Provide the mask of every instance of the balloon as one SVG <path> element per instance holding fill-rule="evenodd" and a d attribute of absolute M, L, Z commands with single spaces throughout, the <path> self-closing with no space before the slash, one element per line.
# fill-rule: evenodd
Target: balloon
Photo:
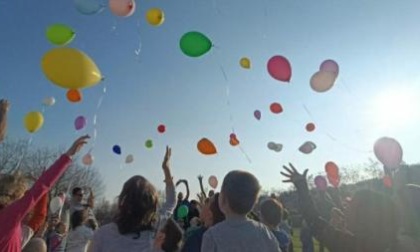
<path fill-rule="evenodd" d="M 325 166 L 325 170 L 328 176 L 337 177 L 339 173 L 339 171 L 338 167 L 334 162 L 330 161 L 331 162 L 327 162 Z"/>
<path fill-rule="evenodd" d="M 76 130 L 80 130 L 84 128 L 85 127 L 87 122 L 85 117 L 83 116 L 78 116 L 75 120 L 74 125 Z"/>
<path fill-rule="evenodd" d="M 66 96 L 68 100 L 69 101 L 73 103 L 76 103 L 81 101 L 82 99 L 82 94 L 79 90 L 75 89 L 71 89 L 67 91 Z"/>
<path fill-rule="evenodd" d="M 327 189 L 327 181 L 324 176 L 323 176 L 320 175 L 315 177 L 314 182 L 316 186 L 317 189 L 324 191 Z"/>
<path fill-rule="evenodd" d="M 232 146 L 236 146 L 239 145 L 240 142 L 239 141 L 236 136 L 237 135 L 233 133 L 231 134 L 230 135 L 230 143 Z"/>
<path fill-rule="evenodd" d="M 383 177 L 383 183 L 385 187 L 390 188 L 392 187 L 393 183 L 392 178 L 389 176 L 387 175 Z"/>
<path fill-rule="evenodd" d="M 380 162 L 386 167 L 392 169 L 397 169 L 400 165 L 402 161 L 403 153 L 402 147 L 398 141 L 392 138 L 386 137 L 382 137 L 375 142 L 374 147 L 374 151 L 375 155 Z"/>
<path fill-rule="evenodd" d="M 317 72 L 311 77 L 310 82 L 311 87 L 314 91 L 319 92 L 325 92 L 332 88 L 336 79 L 336 74 L 332 72 L 326 72 L 320 71 L 318 72 Z"/>
<path fill-rule="evenodd" d="M 212 43 L 209 38 L 208 38 L 203 34 L 199 32 L 193 31 L 186 33 L 181 37 L 180 42 L 180 47 L 183 53 L 191 57 L 198 57 L 203 55 L 208 52 L 211 48 L 212 47 Z"/>
<path fill-rule="evenodd" d="M 313 132 L 315 129 L 315 125 L 312 123 L 308 123 L 306 126 L 306 130 L 309 132 Z"/>
<path fill-rule="evenodd" d="M 258 120 L 262 119 L 261 118 L 261 112 L 259 110 L 255 110 L 254 113 L 254 117 Z"/>
<path fill-rule="evenodd" d="M 91 166 L 93 164 L 94 158 L 91 154 L 92 153 L 88 153 L 84 155 L 82 159 L 82 163 L 87 166 Z"/>
<path fill-rule="evenodd" d="M 43 104 L 47 106 L 52 106 L 54 105 L 56 101 L 54 97 L 48 97 L 43 100 Z"/>
<path fill-rule="evenodd" d="M 325 72 L 329 72 L 333 73 L 337 76 L 339 72 L 339 67 L 337 63 L 333 60 L 328 59 L 330 60 L 325 60 L 320 66 L 320 71 Z"/>
<path fill-rule="evenodd" d="M 94 61 L 87 55 L 81 51 L 73 48 L 63 47 L 55 48 L 47 52 L 42 59 L 41 63 L 42 69 L 46 77 L 57 86 L 68 89 L 78 89 L 90 87 L 96 85 L 102 78 L 100 70 L 97 67 Z"/>
<path fill-rule="evenodd" d="M 197 144 L 197 149 L 198 147 L 199 152 L 205 155 L 212 155 L 217 153 L 217 150 L 215 146 L 210 140 L 206 138 L 202 138 Z"/>
<path fill-rule="evenodd" d="M 113 152 L 116 154 L 120 155 L 122 153 L 121 148 L 119 145 L 114 145 L 113 148 Z"/>
<path fill-rule="evenodd" d="M 244 57 L 240 59 L 240 63 L 241 67 L 243 67 L 245 69 L 250 69 L 251 67 L 251 63 L 249 59 L 245 57 Z"/>
<path fill-rule="evenodd" d="M 36 132 L 43 126 L 44 120 L 42 113 L 35 111 L 27 113 L 24 119 L 24 125 L 27 131 L 31 133 L 35 133 Z"/>
<path fill-rule="evenodd" d="M 272 113 L 278 114 L 282 112 L 283 112 L 283 110 L 282 106 L 278 103 L 273 103 L 270 105 L 270 109 Z"/>
<path fill-rule="evenodd" d="M 134 0 L 109 0 L 109 7 L 112 13 L 118 16 L 124 17 L 128 17 L 132 15 L 134 12 L 136 8 L 136 4 Z"/>
<path fill-rule="evenodd" d="M 62 200 L 59 196 L 55 196 L 57 197 L 52 198 L 50 202 L 49 209 L 50 207 L 50 212 L 53 213 L 58 213 L 62 207 L 64 202 Z"/>
<path fill-rule="evenodd" d="M 69 26 L 62 24 L 49 25 L 46 31 L 46 36 L 49 41 L 54 45 L 63 46 L 69 43 L 73 40 L 75 36 L 75 33 Z"/>
<path fill-rule="evenodd" d="M 165 125 L 161 124 L 162 125 L 159 125 L 157 129 L 159 133 L 163 134 L 166 130 L 166 129 Z"/>
<path fill-rule="evenodd" d="M 308 141 L 306 142 L 299 147 L 299 151 L 305 154 L 309 154 L 313 152 L 313 150 L 317 149 L 316 148 L 316 145 L 312 142 L 310 141 Z"/>
<path fill-rule="evenodd" d="M 146 14 L 146 19 L 149 24 L 155 26 L 159 26 L 163 23 L 165 19 L 164 14 L 162 10 L 158 8 L 152 8 L 148 10 Z"/>
<path fill-rule="evenodd" d="M 184 205 L 182 205 L 178 208 L 177 213 L 177 215 L 179 219 L 183 219 L 183 218 L 187 217 L 189 210 L 188 206 Z"/>
<path fill-rule="evenodd" d="M 267 69 L 269 73 L 274 79 L 285 82 L 290 82 L 292 72 L 290 63 L 285 57 L 277 55 L 270 58 L 267 64 Z"/>
<path fill-rule="evenodd" d="M 269 142 L 267 145 L 268 149 L 269 149 L 276 152 L 281 152 L 283 147 L 283 145 L 278 143 L 273 142 Z"/>
<path fill-rule="evenodd" d="M 125 163 L 128 164 L 132 163 L 134 160 L 134 158 L 132 154 L 131 154 L 127 155 L 127 156 L 125 160 Z"/>
<path fill-rule="evenodd" d="M 104 6 L 100 4 L 97 0 L 74 0 L 75 7 L 81 14 L 88 15 L 92 15 L 101 12 L 104 8 Z"/>
<path fill-rule="evenodd" d="M 209 185 L 214 189 L 216 189 L 218 185 L 218 181 L 216 177 L 214 176 L 210 176 L 208 180 Z"/>
<path fill-rule="evenodd" d="M 153 147 L 153 141 L 150 139 L 146 141 L 145 144 L 146 148 L 150 148 L 149 149 Z"/>

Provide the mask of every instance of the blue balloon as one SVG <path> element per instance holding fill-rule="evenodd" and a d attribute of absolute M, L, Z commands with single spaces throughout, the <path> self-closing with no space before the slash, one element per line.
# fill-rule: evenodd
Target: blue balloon
<path fill-rule="evenodd" d="M 88 15 L 92 15 L 101 12 L 103 9 L 104 11 L 104 5 L 101 4 L 97 1 L 99 0 L 74 0 L 75 7 L 81 14 Z"/>
<path fill-rule="evenodd" d="M 113 148 L 113 152 L 116 154 L 121 155 L 122 151 L 121 153 L 121 147 L 118 145 L 114 145 Z"/>

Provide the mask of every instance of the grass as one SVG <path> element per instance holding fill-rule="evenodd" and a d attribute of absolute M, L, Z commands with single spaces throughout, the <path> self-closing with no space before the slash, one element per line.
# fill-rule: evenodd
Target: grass
<path fill-rule="evenodd" d="M 294 252 L 302 252 L 302 245 L 300 239 L 300 230 L 298 229 L 294 229 L 293 232 L 293 242 Z M 315 248 L 314 252 L 319 252 L 319 244 L 317 240 L 316 239 L 312 239 L 314 240 L 314 248 Z M 324 252 L 328 252 L 328 250 L 324 249 Z"/>

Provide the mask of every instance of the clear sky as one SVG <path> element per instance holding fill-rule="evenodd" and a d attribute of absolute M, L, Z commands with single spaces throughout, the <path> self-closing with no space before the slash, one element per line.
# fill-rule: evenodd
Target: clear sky
<path fill-rule="evenodd" d="M 0 97 L 11 100 L 9 138 L 29 138 L 22 124 L 23 116 L 31 110 L 41 110 L 44 97 L 55 96 L 57 104 L 45 110 L 45 125 L 34 136 L 32 144 L 43 146 L 68 146 L 77 136 L 87 133 L 93 135 L 93 119 L 97 115 L 97 136 L 82 154 L 87 152 L 94 142 L 93 155 L 107 186 L 106 195 L 110 198 L 118 194 L 124 181 L 134 174 L 143 174 L 159 188 L 163 188 L 161 163 L 166 143 L 173 148 L 172 166 L 175 179 L 184 178 L 189 180 L 194 191 L 198 190 L 197 175 L 216 175 L 220 182 L 228 171 L 236 169 L 248 170 L 256 175 L 265 189 L 286 188 L 279 173 L 281 165 L 291 161 L 301 168 L 310 168 L 312 173 L 322 172 L 325 162 L 332 160 L 341 166 L 363 163 L 374 156 L 372 150 L 374 141 L 383 135 L 397 138 L 404 150 L 404 160 L 409 163 L 420 162 L 418 153 L 420 113 L 420 33 L 418 29 L 420 2 L 413 0 L 396 1 L 270 0 L 153 0 L 137 1 L 137 9 L 133 16 L 126 18 L 116 17 L 107 9 L 97 15 L 85 16 L 77 12 L 72 1 L 30 0 L 0 1 Z M 73 27 L 77 34 L 70 46 L 84 51 L 93 58 L 106 79 L 101 84 L 83 91 L 84 99 L 80 104 L 70 104 L 65 97 L 66 91 L 50 83 L 41 71 L 40 61 L 44 53 L 53 47 L 45 38 L 45 27 L 55 23 L 63 23 Z M 322 61 L 330 58 L 336 60 L 340 66 L 340 73 L 334 87 L 329 92 L 320 94 L 311 90 L 309 80 Z M 209 37 L 215 46 L 201 58 L 188 58 L 179 50 L 179 39 L 184 33 L 193 30 L 200 31 Z M 288 84 L 273 80 L 267 73 L 266 62 L 272 56 L 278 54 L 287 57 L 292 65 L 292 81 Z M 148 25 L 144 17 L 149 7 L 159 7 L 165 12 L 166 22 L 158 28 Z M 218 147 L 218 156 L 203 156 L 196 150 L 196 142 L 203 137 L 211 139 Z M 319 147 L 311 155 L 304 155 L 296 149 L 307 140 L 315 142 Z M 74 130 L 73 121 L 79 114 L 88 117 L 88 127 L 80 132 Z M 229 137 L 233 127 L 250 162 L 240 150 L 229 145 Z M 281 102 L 285 111 L 278 116 L 269 112 L 271 102 Z M 276 153 L 267 149 L 268 141 L 283 143 L 283 152 Z M 239 59 L 244 56 L 250 57 L 252 64 L 251 71 L 240 68 Z M 318 129 L 312 133 L 304 131 L 307 122 L 314 122 Z M 120 157 L 112 153 L 113 144 L 120 144 L 123 153 Z M 162 122 L 168 129 L 164 135 L 158 134 L 156 128 Z M 144 148 L 144 142 L 149 138 L 155 142 L 152 150 Z M 129 165 L 123 164 L 127 154 L 133 154 L 135 161 Z M 253 113 L 256 108 L 262 111 L 262 121 L 255 120 Z M 104 100 L 98 110 L 98 101 L 102 95 Z M 140 48 L 139 56 L 134 52 Z M 108 91 L 103 95 L 104 86 Z"/>

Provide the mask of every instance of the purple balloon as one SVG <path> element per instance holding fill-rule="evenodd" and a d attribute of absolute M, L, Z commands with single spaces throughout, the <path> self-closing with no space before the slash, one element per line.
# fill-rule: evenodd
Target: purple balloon
<path fill-rule="evenodd" d="M 333 60 L 330 59 L 328 60 L 323 61 L 321 65 L 320 66 L 320 71 L 327 72 L 331 72 L 336 74 L 337 76 L 339 72 L 339 65 Z"/>
<path fill-rule="evenodd" d="M 318 175 L 320 176 L 315 177 L 314 182 L 316 186 L 317 189 L 324 191 L 327 189 L 327 181 L 324 176 Z"/>
<path fill-rule="evenodd" d="M 261 112 L 259 110 L 255 110 L 254 113 L 254 117 L 258 120 L 262 119 L 261 118 Z"/>
<path fill-rule="evenodd" d="M 80 130 L 84 128 L 86 125 L 86 118 L 83 116 L 78 116 L 75 120 L 74 125 L 76 130 Z"/>

